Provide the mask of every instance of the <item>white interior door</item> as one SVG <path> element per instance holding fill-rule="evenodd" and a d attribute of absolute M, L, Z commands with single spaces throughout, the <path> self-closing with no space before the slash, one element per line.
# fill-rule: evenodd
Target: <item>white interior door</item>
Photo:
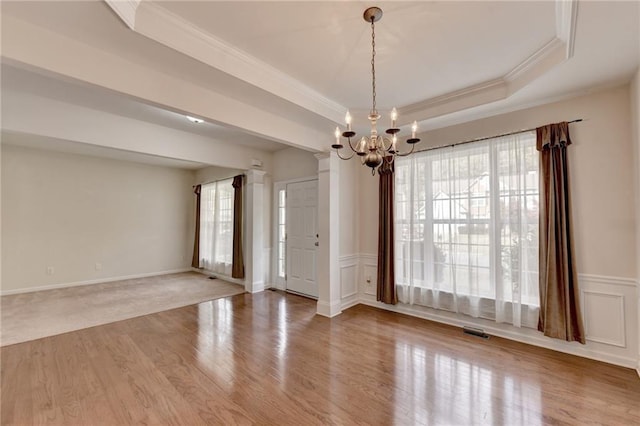
<path fill-rule="evenodd" d="M 316 250 L 318 245 L 317 222 L 318 186 L 317 180 L 287 184 L 286 214 L 286 247 L 287 261 L 286 290 L 318 298 L 318 289 L 316 279 Z"/>

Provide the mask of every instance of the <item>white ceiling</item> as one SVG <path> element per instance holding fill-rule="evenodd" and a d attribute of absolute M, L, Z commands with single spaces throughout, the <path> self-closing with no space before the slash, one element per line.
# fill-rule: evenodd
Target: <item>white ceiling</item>
<path fill-rule="evenodd" d="M 457 2 L 376 2 L 384 11 L 383 17 L 376 25 L 376 65 L 379 82 L 377 90 L 381 108 L 400 107 L 500 77 L 504 75 L 555 36 L 555 7 L 552 1 L 524 2 Z M 371 29 L 361 16 L 369 2 L 201 2 L 167 1 L 162 6 L 229 44 L 275 67 L 343 105 L 358 109 L 369 109 L 371 100 L 370 87 Z"/>
<path fill-rule="evenodd" d="M 132 0 L 120 3 L 115 13 L 105 2 L 2 2 L 2 13 L 64 35 L 120 57 L 281 116 L 289 117 L 307 128 L 327 133 L 327 148 L 336 122 L 346 108 L 367 111 L 371 101 L 370 60 L 370 27 L 360 16 L 370 2 L 172 1 Z M 640 9 L 638 1 L 426 2 L 378 2 L 385 15 L 376 25 L 378 104 L 381 113 L 395 105 L 419 121 L 423 130 L 467 121 L 589 91 L 599 87 L 627 82 L 640 63 Z M 190 112 L 188 107 L 176 108 L 51 75 L 44 75 L 4 66 L 3 89 L 28 92 L 51 97 L 63 97 L 69 102 L 213 138 L 229 140 L 273 153 L 285 145 L 208 116 L 209 123 L 193 128 L 180 114 Z M 444 110 L 439 105 L 462 93 L 472 102 L 450 102 Z M 503 79 L 515 70 L 526 75 L 516 84 Z M 481 96 L 469 88 L 494 91 Z M 568 7 L 576 14 L 560 14 Z M 544 53 L 552 59 L 540 60 Z"/>

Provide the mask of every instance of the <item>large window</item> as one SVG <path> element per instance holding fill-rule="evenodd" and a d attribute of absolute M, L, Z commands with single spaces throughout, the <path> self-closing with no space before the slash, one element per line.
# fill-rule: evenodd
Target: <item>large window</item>
<path fill-rule="evenodd" d="M 515 135 L 423 152 L 396 160 L 395 183 L 396 204 L 395 225 L 395 269 L 399 300 L 404 303 L 419 304 L 512 324 L 536 327 L 539 302 L 538 287 L 538 242 L 539 168 L 535 133 L 528 132 Z"/>
<path fill-rule="evenodd" d="M 234 213 L 233 209 L 234 191 L 231 178 L 202 186 L 201 194 L 200 255 L 200 266 L 208 270 L 231 276 L 231 269 L 233 249 L 233 223 Z"/>

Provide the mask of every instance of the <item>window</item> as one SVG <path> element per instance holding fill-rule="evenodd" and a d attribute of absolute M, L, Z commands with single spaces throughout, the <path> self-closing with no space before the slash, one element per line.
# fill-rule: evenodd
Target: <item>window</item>
<path fill-rule="evenodd" d="M 202 185 L 201 194 L 201 203 L 200 250 L 200 266 L 208 270 L 231 276 L 231 269 L 233 249 L 233 225 L 234 213 L 233 209 L 234 191 L 231 178 L 209 184 Z"/>
<path fill-rule="evenodd" d="M 278 191 L 277 199 L 278 203 L 277 228 L 277 245 L 278 243 L 277 252 L 277 276 L 284 279 L 286 272 L 286 266 L 285 262 L 286 256 L 286 222 L 285 218 L 286 210 L 286 189 L 282 189 Z"/>
<path fill-rule="evenodd" d="M 538 287 L 538 205 L 539 201 L 538 162 L 535 133 L 528 132 L 479 142 L 427 151 L 396 160 L 395 185 L 396 208 L 395 221 L 395 269 L 399 300 L 404 303 L 414 303 L 508 323 L 536 327 L 539 302 Z"/>

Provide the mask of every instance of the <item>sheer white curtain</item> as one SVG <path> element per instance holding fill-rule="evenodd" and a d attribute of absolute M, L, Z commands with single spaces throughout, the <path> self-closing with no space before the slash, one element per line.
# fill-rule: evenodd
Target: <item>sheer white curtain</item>
<path fill-rule="evenodd" d="M 202 185 L 201 195 L 200 230 L 200 267 L 215 272 L 231 276 L 231 271 L 233 248 L 233 195 L 232 178 L 208 184 Z"/>
<path fill-rule="evenodd" d="M 528 132 L 479 142 L 427 151 L 396 160 L 396 205 L 395 224 L 396 282 L 400 302 L 427 306 L 531 328 L 537 326 L 538 292 L 538 157 L 535 147 L 535 133 Z"/>

